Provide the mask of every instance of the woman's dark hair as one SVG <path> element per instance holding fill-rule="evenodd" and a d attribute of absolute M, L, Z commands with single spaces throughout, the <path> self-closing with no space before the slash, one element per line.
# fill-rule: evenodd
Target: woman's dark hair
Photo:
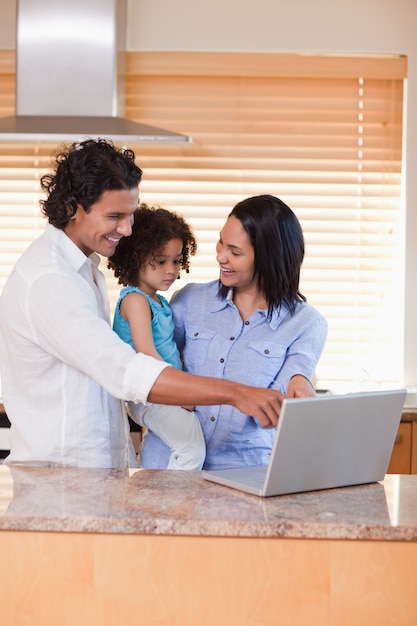
<path fill-rule="evenodd" d="M 47 199 L 40 201 L 42 212 L 53 226 L 62 229 L 66 227 L 70 219 L 75 213 L 79 204 L 88 213 L 92 205 L 97 202 L 105 191 L 112 190 L 128 190 L 137 187 L 141 181 L 142 171 L 135 163 L 135 155 L 132 150 L 115 147 L 111 141 L 103 139 L 89 139 L 79 143 L 74 143 L 61 149 L 56 155 L 54 173 L 42 176 L 40 180 L 42 190 L 48 195 Z"/>
<path fill-rule="evenodd" d="M 145 204 L 141 204 L 135 213 L 132 228 L 132 234 L 121 239 L 113 255 L 109 258 L 107 267 L 113 270 L 115 276 L 120 284 L 137 286 L 139 268 L 143 268 L 149 258 L 155 258 L 171 239 L 180 239 L 183 245 L 181 255 L 180 269 L 184 269 L 188 274 L 189 270 L 190 255 L 195 255 L 197 248 L 196 240 L 191 229 L 183 218 L 172 212 L 160 207 L 149 207 Z"/>
<path fill-rule="evenodd" d="M 281 200 L 271 195 L 262 195 L 248 198 L 238 203 L 228 216 L 233 216 L 240 220 L 254 250 L 254 276 L 257 280 L 257 286 L 268 302 L 268 317 L 270 318 L 274 310 L 278 310 L 283 302 L 288 306 L 291 313 L 295 312 L 296 302 L 307 300 L 299 291 L 300 270 L 304 255 L 304 239 L 301 226 L 294 212 Z M 225 298 L 229 289 L 220 283 L 220 295 Z"/>

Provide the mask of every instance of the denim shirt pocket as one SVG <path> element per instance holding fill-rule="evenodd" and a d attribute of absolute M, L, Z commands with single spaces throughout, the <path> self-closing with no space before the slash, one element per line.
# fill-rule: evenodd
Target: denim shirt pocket
<path fill-rule="evenodd" d="M 287 349 L 287 345 L 282 345 L 276 342 L 261 340 L 249 342 L 248 347 L 249 351 L 248 358 L 248 362 L 251 373 L 252 379 L 255 385 L 266 387 L 272 384 L 277 376 L 283 365 L 285 360 Z"/>
<path fill-rule="evenodd" d="M 206 364 L 210 347 L 213 339 L 216 335 L 216 332 L 193 328 L 187 330 L 186 335 L 186 339 L 184 349 L 184 360 L 189 371 L 197 367 L 202 366 Z"/>

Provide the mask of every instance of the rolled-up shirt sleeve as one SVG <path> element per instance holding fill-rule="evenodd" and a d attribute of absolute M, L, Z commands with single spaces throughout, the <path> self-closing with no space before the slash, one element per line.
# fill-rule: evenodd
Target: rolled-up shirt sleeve
<path fill-rule="evenodd" d="M 140 353 L 137 353 L 129 360 L 126 371 L 123 399 L 137 403 L 145 403 L 150 391 L 159 375 L 166 367 L 171 367 L 168 363 Z M 140 389 L 138 386 L 138 380 L 140 380 Z"/>

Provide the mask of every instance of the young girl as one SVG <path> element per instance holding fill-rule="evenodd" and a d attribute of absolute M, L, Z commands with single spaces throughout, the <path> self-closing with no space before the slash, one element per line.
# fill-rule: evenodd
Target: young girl
<path fill-rule="evenodd" d="M 171 309 L 166 298 L 156 292 L 167 290 L 179 276 L 180 270 L 189 271 L 189 256 L 195 254 L 197 247 L 193 233 L 184 219 L 163 208 L 141 205 L 135 213 L 131 236 L 122 238 L 112 257 L 108 259 L 108 267 L 113 270 L 118 282 L 126 286 L 121 290 L 115 311 L 113 329 L 123 340 L 131 345 L 135 350 L 168 362 L 174 367 L 182 369 L 181 359 L 173 336 L 174 328 Z M 201 469 L 205 456 L 205 444 L 200 424 L 194 412 L 190 408 L 152 404 L 142 405 L 139 417 L 140 425 L 155 433 L 171 450 L 168 465 L 162 465 L 160 469 Z"/>

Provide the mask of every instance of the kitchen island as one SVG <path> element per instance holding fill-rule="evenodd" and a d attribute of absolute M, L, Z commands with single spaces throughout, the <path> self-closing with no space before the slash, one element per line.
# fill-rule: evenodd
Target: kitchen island
<path fill-rule="evenodd" d="M 417 570 L 417 475 L 387 475 L 382 483 L 263 499 L 205 481 L 198 472 L 21 467 L 4 466 L 0 466 L 0 495 L 1 615 L 6 626 L 24 625 L 115 626 L 131 623 L 174 626 L 315 625 L 415 625 L 417 618 L 416 574 Z"/>

